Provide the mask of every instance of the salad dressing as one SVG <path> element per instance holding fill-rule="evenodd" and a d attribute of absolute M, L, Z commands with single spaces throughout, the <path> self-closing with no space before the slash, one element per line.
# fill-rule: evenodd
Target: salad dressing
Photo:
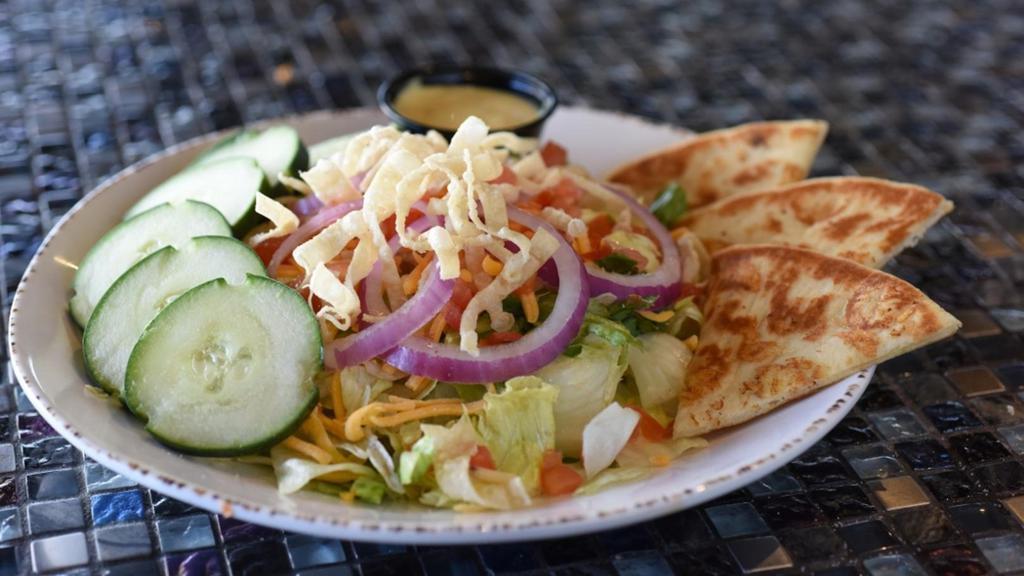
<path fill-rule="evenodd" d="M 512 92 L 488 87 L 469 85 L 428 85 L 414 81 L 400 91 L 394 102 L 394 108 L 402 115 L 420 124 L 445 130 L 456 130 L 468 116 L 476 116 L 493 129 L 504 130 L 527 124 L 538 116 L 539 111 L 536 102 Z"/>

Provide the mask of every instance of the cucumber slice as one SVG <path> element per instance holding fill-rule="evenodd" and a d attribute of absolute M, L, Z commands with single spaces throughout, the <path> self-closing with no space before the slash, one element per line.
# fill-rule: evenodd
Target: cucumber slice
<path fill-rule="evenodd" d="M 125 372 L 131 350 L 150 321 L 172 300 L 192 288 L 213 279 L 225 277 L 240 281 L 248 274 L 264 274 L 264 268 L 257 255 L 246 245 L 232 238 L 207 236 L 195 238 L 177 248 L 168 246 L 150 255 L 131 268 L 114 283 L 100 301 L 87 325 L 83 338 L 83 351 L 86 367 L 95 382 L 113 395 L 122 393 Z"/>
<path fill-rule="evenodd" d="M 343 153 L 352 139 L 358 134 L 356 133 L 339 136 L 316 144 L 309 147 L 309 165 L 312 166 L 319 160 L 328 158 L 337 153 Z"/>
<path fill-rule="evenodd" d="M 183 171 L 156 187 L 136 203 L 126 214 L 128 218 L 157 205 L 183 199 L 191 199 L 204 202 L 216 208 L 225 218 L 236 232 L 243 231 L 253 223 L 256 192 L 269 192 L 269 184 L 261 170 L 254 160 L 245 158 L 233 158 L 211 163 Z"/>
<path fill-rule="evenodd" d="M 241 285 L 218 279 L 196 287 L 178 298 L 153 320 L 131 353 L 126 377 L 125 400 L 130 410 L 147 422 L 147 429 L 159 440 L 183 452 L 209 456 L 234 456 L 259 450 L 283 440 L 301 424 L 319 397 L 314 377 L 321 368 L 322 346 L 318 323 L 301 295 L 284 285 L 264 277 L 248 276 Z"/>
<path fill-rule="evenodd" d="M 222 141 L 194 161 L 194 166 L 201 166 L 213 162 L 229 158 L 251 158 L 257 162 L 273 186 L 278 186 L 277 177 L 280 172 L 295 177 L 299 171 L 307 168 L 309 160 L 308 152 L 293 128 L 284 125 L 271 127 L 261 131 L 253 130 L 244 130 Z"/>
<path fill-rule="evenodd" d="M 80 263 L 72 285 L 74 294 L 70 301 L 70 310 L 74 319 L 81 327 L 85 327 L 96 305 L 108 289 L 121 275 L 144 257 L 160 248 L 170 245 L 179 245 L 196 236 L 231 236 L 231 228 L 220 212 L 207 204 L 194 201 L 186 201 L 174 204 L 164 204 L 141 213 L 119 224 L 105 234 L 89 251 Z"/>

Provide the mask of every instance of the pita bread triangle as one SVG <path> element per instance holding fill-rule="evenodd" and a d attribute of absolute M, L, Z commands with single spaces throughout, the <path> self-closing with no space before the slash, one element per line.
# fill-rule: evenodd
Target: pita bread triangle
<path fill-rule="evenodd" d="M 705 320 L 694 356 L 687 370 L 674 427 L 675 437 L 695 436 L 742 423 L 872 365 L 952 335 L 961 323 L 917 289 L 892 275 L 848 261 L 797 248 L 768 245 L 750 245 L 728 248 L 713 256 L 704 309 Z"/>
<path fill-rule="evenodd" d="M 790 245 L 848 259 L 870 267 L 880 268 L 900 251 L 915 244 L 925 231 L 953 208 L 953 204 L 940 195 L 920 186 L 864 177 L 836 177 L 811 179 L 768 190 L 731 196 L 687 214 L 681 223 L 703 241 L 712 252 L 730 245 L 766 243 Z"/>
<path fill-rule="evenodd" d="M 815 120 L 794 120 L 749 123 L 731 128 L 704 133 L 621 166 L 607 176 L 608 181 L 629 186 L 638 197 L 649 203 L 670 183 L 676 182 L 685 190 L 690 208 L 706 205 L 733 194 L 767 189 L 805 178 L 829 128 L 826 122 Z"/>

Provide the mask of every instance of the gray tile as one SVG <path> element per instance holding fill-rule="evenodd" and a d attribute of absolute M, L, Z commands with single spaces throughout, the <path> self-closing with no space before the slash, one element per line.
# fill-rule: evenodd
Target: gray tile
<path fill-rule="evenodd" d="M 14 471 L 16 468 L 16 462 L 14 448 L 12 444 L 2 444 L 0 447 L 0 473 L 5 473 Z"/>
<path fill-rule="evenodd" d="M 868 417 L 883 437 L 889 440 L 899 440 L 919 436 L 926 434 L 926 430 L 913 412 L 905 407 L 869 413 Z"/>
<path fill-rule="evenodd" d="M 1007 444 L 1012 450 L 1018 454 L 1024 454 L 1024 424 L 1000 428 L 998 430 L 1001 436 L 1005 439 Z"/>
<path fill-rule="evenodd" d="M 906 554 L 888 554 L 864 560 L 864 569 L 872 576 L 925 576 L 927 573 L 913 556 Z"/>
<path fill-rule="evenodd" d="M 286 538 L 286 544 L 294 569 L 303 569 L 309 567 L 342 562 L 347 559 L 339 540 L 324 539 L 301 535 L 291 535 Z"/>
<path fill-rule="evenodd" d="M 31 504 L 28 508 L 29 527 L 32 534 L 83 527 L 85 523 L 81 505 L 78 499 L 65 499 Z"/>
<path fill-rule="evenodd" d="M 735 559 L 745 574 L 777 570 L 792 567 L 793 563 L 788 553 L 776 537 L 771 536 L 730 541 L 728 546 Z"/>
<path fill-rule="evenodd" d="M 1001 574 L 1019 571 L 1024 571 L 1024 536 L 1015 533 L 1001 536 L 977 539 L 977 544 L 979 548 L 997 572 Z"/>
<path fill-rule="evenodd" d="M 861 479 L 867 479 L 887 477 L 897 475 L 902 472 L 902 466 L 894 454 L 881 445 L 870 445 L 849 448 L 841 452 L 847 461 Z"/>
<path fill-rule="evenodd" d="M 19 538 L 22 536 L 20 513 L 17 508 L 10 508 L 0 509 L 0 542 L 3 542 Z"/>
<path fill-rule="evenodd" d="M 720 536 L 726 538 L 766 533 L 768 528 L 761 516 L 750 503 L 743 502 L 741 503 L 720 505 L 704 509 L 706 514 Z"/>
<path fill-rule="evenodd" d="M 132 523 L 101 527 L 95 530 L 95 542 L 98 558 L 103 562 L 147 556 L 151 553 L 153 547 L 148 531 L 145 525 L 141 523 Z"/>
<path fill-rule="evenodd" d="M 214 537 L 211 527 L 209 517 L 203 514 L 184 517 L 158 520 L 157 529 L 161 547 L 164 552 L 174 552 L 195 549 L 214 545 Z"/>
<path fill-rule="evenodd" d="M 89 559 L 85 535 L 82 531 L 32 541 L 30 549 L 33 569 L 38 572 L 64 569 L 86 564 Z"/>
<path fill-rule="evenodd" d="M 88 463 L 85 468 L 86 482 L 90 492 L 102 490 L 132 487 L 136 485 L 135 482 L 97 463 Z"/>
<path fill-rule="evenodd" d="M 800 485 L 796 478 L 788 472 L 784 470 L 780 470 L 748 485 L 746 488 L 752 495 L 759 496 L 769 494 L 778 494 L 800 490 Z"/>
<path fill-rule="evenodd" d="M 672 569 L 667 562 L 660 554 L 652 552 L 647 552 L 639 554 L 624 556 L 618 556 L 612 561 L 617 573 L 621 576 L 658 576 L 662 575 L 669 576 L 673 574 Z"/>
<path fill-rule="evenodd" d="M 64 469 L 29 475 L 27 479 L 29 497 L 34 500 L 42 500 L 73 497 L 77 495 L 79 491 L 78 475 L 74 469 Z"/>

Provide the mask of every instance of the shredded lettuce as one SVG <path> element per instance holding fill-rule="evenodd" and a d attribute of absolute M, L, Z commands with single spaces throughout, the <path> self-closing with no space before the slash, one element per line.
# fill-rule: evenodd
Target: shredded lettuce
<path fill-rule="evenodd" d="M 497 469 L 521 477 L 528 492 L 536 493 L 539 487 L 540 466 L 543 453 L 555 447 L 555 421 L 554 408 L 559 390 L 537 377 L 528 376 L 510 379 L 500 394 L 488 394 L 484 396 L 485 407 L 479 422 L 479 431 L 494 459 Z"/>
<path fill-rule="evenodd" d="M 583 430 L 582 459 L 587 478 L 592 478 L 598 473 L 608 467 L 614 462 L 616 457 L 629 440 L 640 418 L 639 413 L 634 410 L 624 408 L 617 403 L 611 403 L 590 421 Z"/>
<path fill-rule="evenodd" d="M 365 477 L 361 477 L 356 479 L 352 485 L 351 489 L 356 498 L 367 503 L 380 504 L 382 501 L 387 489 L 384 483 L 378 480 Z"/>
<path fill-rule="evenodd" d="M 692 357 L 692 352 L 683 342 L 671 335 L 662 333 L 650 333 L 637 337 L 637 343 L 628 348 L 628 364 L 638 391 L 642 406 L 647 410 L 663 409 L 667 414 L 673 414 L 677 407 L 677 401 L 685 379 L 685 370 Z"/>
<path fill-rule="evenodd" d="M 691 296 L 678 300 L 673 306 L 674 317 L 668 322 L 665 332 L 683 339 L 695 334 L 699 334 L 701 325 L 703 324 L 703 315 L 700 309 L 696 304 L 693 297 Z"/>
<path fill-rule="evenodd" d="M 707 441 L 701 438 L 681 438 L 659 442 L 654 442 L 641 438 L 628 443 L 619 453 L 616 458 L 616 463 L 621 467 L 638 467 L 661 466 L 666 465 L 683 453 L 692 449 L 702 448 L 707 445 Z"/>
<path fill-rule="evenodd" d="M 319 464 L 299 455 L 292 451 L 281 446 L 276 446 L 270 450 L 275 474 L 277 478 L 278 489 L 281 494 L 291 494 L 298 491 L 318 477 L 334 472 L 347 472 L 361 477 L 376 478 L 377 474 L 373 469 L 365 465 L 353 463 Z"/>
<path fill-rule="evenodd" d="M 426 473 L 433 461 L 435 452 L 433 438 L 423 435 L 408 451 L 402 452 L 399 458 L 399 477 L 402 485 L 409 485 L 418 482 Z"/>
<path fill-rule="evenodd" d="M 624 348 L 610 344 L 607 340 L 594 336 L 587 336 L 581 341 L 579 351 L 575 356 L 561 356 L 533 374 L 558 389 L 558 396 L 554 406 L 555 428 L 555 448 L 566 456 L 579 457 L 582 449 L 582 430 L 589 421 L 613 401 L 617 388 L 626 368 Z"/>
<path fill-rule="evenodd" d="M 359 365 L 344 368 L 340 374 L 343 403 L 347 413 L 351 413 L 373 401 L 385 391 L 393 386 L 392 382 L 374 376 L 364 367 Z"/>
<path fill-rule="evenodd" d="M 608 468 L 599 473 L 594 477 L 588 480 L 575 491 L 574 495 L 591 495 L 611 487 L 645 478 L 653 474 L 657 470 L 649 467 L 642 468 L 634 467 L 628 468 Z"/>
<path fill-rule="evenodd" d="M 377 437 L 372 435 L 368 437 L 367 448 L 368 460 L 384 481 L 389 489 L 394 492 L 400 494 L 404 494 L 404 488 L 402 483 L 395 468 L 394 461 L 389 451 Z"/>

